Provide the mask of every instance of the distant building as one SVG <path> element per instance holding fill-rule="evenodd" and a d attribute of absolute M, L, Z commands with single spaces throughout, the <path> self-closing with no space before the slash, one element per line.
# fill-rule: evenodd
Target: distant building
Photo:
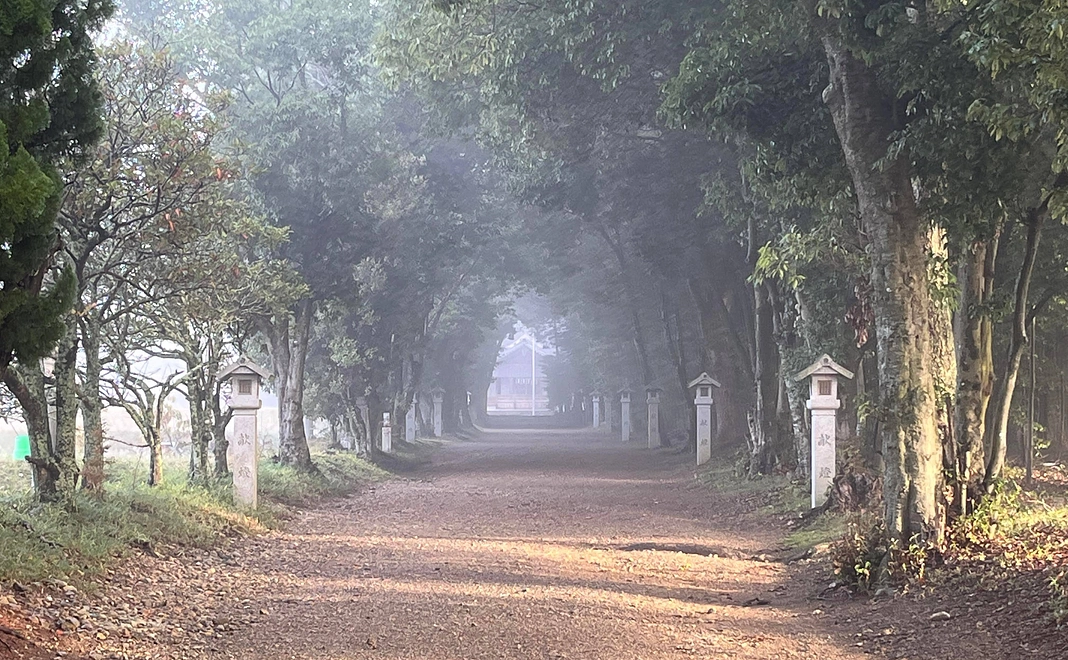
<path fill-rule="evenodd" d="M 487 413 L 492 414 L 550 414 L 547 380 L 544 374 L 544 357 L 555 355 L 555 349 L 539 342 L 527 331 L 522 331 L 502 344 L 493 376 L 487 395 Z"/>

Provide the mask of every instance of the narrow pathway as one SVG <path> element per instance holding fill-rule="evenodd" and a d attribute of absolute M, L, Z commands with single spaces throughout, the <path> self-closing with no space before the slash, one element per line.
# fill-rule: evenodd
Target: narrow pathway
<path fill-rule="evenodd" d="M 441 449 L 431 466 L 407 479 L 382 484 L 369 493 L 303 513 L 285 532 L 248 542 L 234 559 L 236 578 L 229 600 L 233 618 L 253 616 L 254 625 L 216 640 L 203 654 L 211 658 L 278 659 L 406 658 L 416 660 L 532 659 L 803 658 L 839 659 L 865 657 L 811 599 L 813 585 L 793 582 L 787 566 L 748 559 L 778 542 L 780 530 L 745 529 L 730 506 L 696 483 L 687 458 L 628 447 L 591 432 L 492 432 Z"/>

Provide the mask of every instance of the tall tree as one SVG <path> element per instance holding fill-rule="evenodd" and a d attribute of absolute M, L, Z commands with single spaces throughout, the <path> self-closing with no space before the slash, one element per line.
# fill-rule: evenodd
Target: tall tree
<path fill-rule="evenodd" d="M 65 317 L 73 298 L 74 274 L 67 268 L 49 284 L 49 270 L 56 247 L 56 234 L 53 226 L 61 194 L 59 163 L 64 159 L 81 157 L 100 135 L 100 98 L 92 73 L 95 60 L 91 35 L 111 13 L 111 4 L 105 0 L 73 1 L 33 0 L 6 4 L 0 11 L 3 36 L 0 40 L 0 375 L 26 410 L 36 408 L 32 395 L 42 389 L 16 380 L 10 367 L 13 357 L 28 366 L 49 352 L 68 327 Z M 65 499 L 71 495 L 76 471 L 73 443 L 52 443 L 35 423 L 30 461 L 35 464 L 37 490 L 43 499 Z"/>

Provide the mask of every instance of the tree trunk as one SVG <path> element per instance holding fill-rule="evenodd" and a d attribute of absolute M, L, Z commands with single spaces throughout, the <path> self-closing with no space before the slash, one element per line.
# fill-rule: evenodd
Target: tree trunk
<path fill-rule="evenodd" d="M 216 478 L 225 479 L 230 473 L 227 454 L 228 450 L 228 441 L 226 437 L 226 429 L 233 415 L 232 410 L 222 411 L 221 400 L 221 384 L 217 383 L 215 372 L 210 379 L 213 394 L 208 408 L 211 413 L 213 421 L 212 432 L 214 443 L 215 464 L 214 469 Z"/>
<path fill-rule="evenodd" d="M 955 395 L 958 382 L 957 355 L 952 316 L 948 306 L 935 301 L 930 308 L 930 324 L 933 341 L 935 390 L 937 394 L 937 404 L 938 426 L 943 457 L 943 474 L 951 474 L 955 471 L 956 453 L 955 427 L 953 420 L 955 413 Z M 933 258 L 929 267 L 930 278 L 942 289 L 947 289 L 953 279 L 948 267 L 950 260 L 944 229 L 935 226 L 929 232 L 929 248 Z M 939 502 L 945 508 L 945 491 L 939 493 Z"/>
<path fill-rule="evenodd" d="M 190 482 L 197 483 L 207 481 L 209 474 L 208 456 L 211 437 L 212 424 L 207 414 L 206 405 L 207 394 L 204 390 L 204 382 L 198 373 L 190 377 L 188 389 L 190 416 L 190 434 L 192 458 L 190 465 L 192 470 L 188 476 Z M 191 360 L 186 360 L 187 371 L 197 368 L 197 364 L 191 364 Z"/>
<path fill-rule="evenodd" d="M 1012 402 L 1021 362 L 1029 341 L 1027 329 L 1030 315 L 1029 302 L 1029 291 L 1043 226 L 1049 214 L 1048 200 L 1028 213 L 1026 245 L 1022 263 L 1016 281 L 1011 333 L 1005 374 L 999 383 L 996 392 L 996 410 L 990 431 L 990 452 L 984 477 L 984 486 L 988 494 L 1000 478 L 1006 458 L 1008 429 Z"/>
<path fill-rule="evenodd" d="M 83 420 L 84 440 L 82 486 L 87 491 L 102 491 L 104 480 L 104 444 L 102 414 L 103 406 L 99 391 L 102 366 L 100 354 L 101 340 L 101 321 L 98 313 L 91 309 L 83 318 L 81 326 L 83 349 L 85 353 L 85 375 L 81 385 L 80 400 Z"/>
<path fill-rule="evenodd" d="M 773 332 L 774 310 L 770 298 L 770 293 L 765 283 L 753 281 L 752 288 L 754 316 L 753 365 L 755 396 L 755 405 L 749 421 L 749 460 L 748 473 L 751 479 L 762 474 L 769 474 L 774 468 L 778 458 L 776 454 L 777 442 L 777 421 L 779 386 L 778 362 L 775 337 Z M 758 244 L 754 220 L 750 218 L 748 226 L 748 264 L 755 270 Z"/>
<path fill-rule="evenodd" d="M 59 467 L 60 477 L 57 483 L 60 498 L 64 501 L 72 501 L 77 485 L 77 480 L 80 473 L 76 455 L 76 422 L 79 405 L 76 382 L 78 350 L 79 345 L 75 319 L 72 314 L 67 323 L 67 331 L 58 344 L 54 368 L 56 413 L 55 461 Z"/>
<path fill-rule="evenodd" d="M 884 465 L 884 518 L 890 540 L 901 550 L 913 543 L 941 547 L 944 533 L 945 512 L 938 502 L 942 484 L 942 451 L 938 430 L 937 356 L 931 321 L 934 313 L 928 273 L 928 235 L 915 201 L 907 159 L 900 156 L 886 162 L 892 133 L 896 130 L 894 98 L 882 92 L 874 73 L 832 36 L 823 39 L 829 65 L 830 84 L 824 93 L 854 186 L 861 221 L 868 240 L 878 349 L 881 399 L 879 405 Z"/>
<path fill-rule="evenodd" d="M 773 312 L 763 285 L 754 285 L 755 317 L 755 360 L 753 365 L 755 394 L 755 404 L 750 422 L 749 448 L 750 452 L 748 473 L 750 477 L 771 473 L 777 462 L 776 420 L 778 407 L 779 381 L 771 316 Z"/>
<path fill-rule="evenodd" d="M 330 442 L 327 448 L 333 451 L 338 451 L 343 449 L 341 441 L 340 426 L 339 420 L 335 418 L 330 418 L 329 422 L 330 428 Z"/>
<path fill-rule="evenodd" d="M 598 232 L 610 247 L 620 269 L 620 277 L 631 320 L 632 339 L 643 380 L 643 385 L 648 387 L 654 385 L 654 374 L 652 370 L 641 320 L 640 304 L 629 262 L 618 234 L 613 238 L 603 224 L 598 221 L 597 226 Z"/>
<path fill-rule="evenodd" d="M 280 418 L 279 437 L 279 459 L 282 464 L 292 466 L 303 471 L 314 471 L 304 425 L 303 401 L 304 385 L 304 375 L 313 310 L 311 300 L 305 300 L 298 303 L 291 336 L 287 325 L 273 337 L 272 355 L 279 395 Z"/>
<path fill-rule="evenodd" d="M 160 485 L 163 480 L 163 450 L 161 436 L 158 429 L 153 432 L 145 433 L 145 438 L 146 442 L 149 446 L 149 472 L 148 485 L 154 487 Z"/>
<path fill-rule="evenodd" d="M 992 238 L 975 241 L 961 257 L 957 280 L 961 295 L 956 329 L 958 352 L 958 375 L 954 424 L 956 454 L 954 464 L 956 479 L 956 498 L 961 516 L 966 513 L 969 493 L 975 493 L 974 485 L 982 479 L 985 464 L 984 439 L 987 426 L 987 413 L 993 390 L 994 379 L 992 346 L 993 328 L 990 305 L 993 291 L 994 267 L 998 245 L 998 236 L 996 232 Z"/>
<path fill-rule="evenodd" d="M 660 314 L 665 341 L 669 350 L 670 357 L 675 367 L 675 372 L 681 398 L 685 405 L 687 420 L 688 446 L 696 454 L 696 438 L 697 434 L 696 419 L 696 406 L 693 398 L 690 394 L 688 386 L 690 380 L 686 371 L 686 357 L 678 306 L 674 300 L 670 299 L 665 289 L 661 284 L 660 291 Z M 662 436 L 661 445 L 666 447 L 669 443 L 669 438 Z"/>
<path fill-rule="evenodd" d="M 20 365 L 14 365 L 0 369 L 0 373 L 6 386 L 19 403 L 31 442 L 31 454 L 26 460 L 33 465 L 35 492 L 41 502 L 57 502 L 61 500 L 61 494 L 59 489 L 60 467 L 55 460 L 51 431 L 49 425 L 46 388 L 43 374 L 37 365 L 27 368 Z"/>
<path fill-rule="evenodd" d="M 702 360 L 703 368 L 720 381 L 723 386 L 716 391 L 714 403 L 715 423 L 715 443 L 722 447 L 734 447 L 745 440 L 747 432 L 746 413 L 752 403 L 752 366 L 749 353 L 732 324 L 734 320 L 722 299 L 722 293 L 708 289 L 707 278 L 691 278 L 688 282 L 688 287 L 698 312 L 699 326 L 703 351 Z"/>

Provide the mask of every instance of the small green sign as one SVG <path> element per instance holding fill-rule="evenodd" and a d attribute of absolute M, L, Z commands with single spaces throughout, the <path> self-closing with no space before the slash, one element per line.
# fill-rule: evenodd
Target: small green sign
<path fill-rule="evenodd" d="M 28 435 L 20 435 L 16 437 L 13 454 L 13 458 L 18 461 L 21 461 L 31 454 L 30 443 L 30 439 Z"/>

